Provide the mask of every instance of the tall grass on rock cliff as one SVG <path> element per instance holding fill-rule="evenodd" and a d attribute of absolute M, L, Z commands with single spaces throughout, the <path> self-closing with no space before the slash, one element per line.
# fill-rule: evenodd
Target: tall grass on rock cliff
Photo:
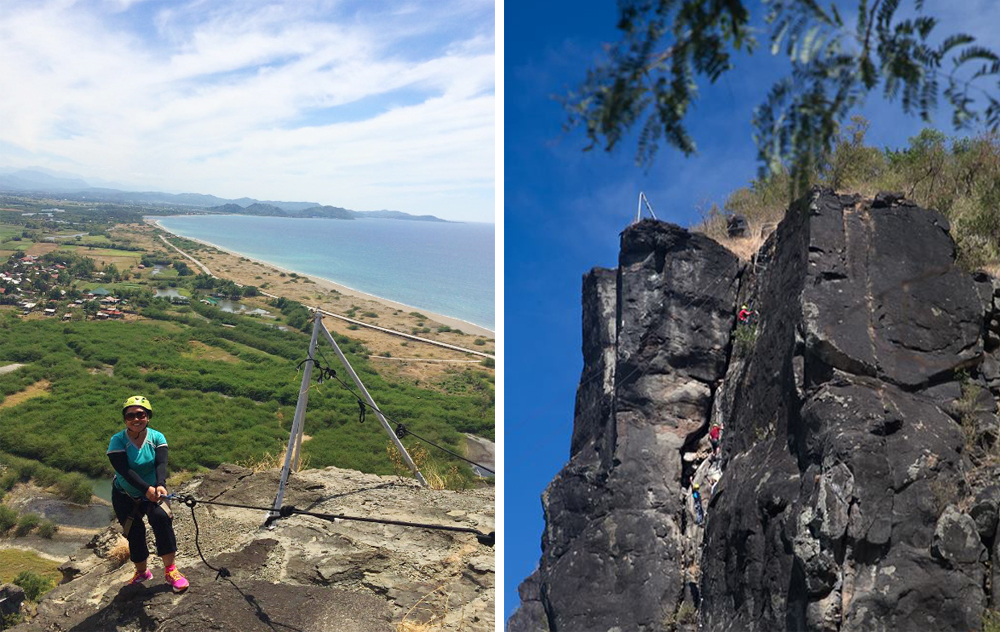
<path fill-rule="evenodd" d="M 898 192 L 922 206 L 940 211 L 951 221 L 951 233 L 957 244 L 959 262 L 966 270 L 983 269 L 1000 276 L 1000 136 L 992 132 L 972 138 L 949 138 L 939 131 L 928 129 L 911 138 L 907 147 L 900 149 L 881 149 L 867 145 L 865 139 L 870 123 L 857 115 L 840 133 L 834 148 L 821 167 L 810 179 L 815 184 L 833 189 L 839 193 L 856 193 L 868 198 L 880 191 Z M 732 192 L 721 208 L 713 206 L 703 213 L 703 221 L 695 229 L 719 241 L 745 259 L 751 257 L 766 235 L 783 217 L 789 205 L 790 180 L 787 174 L 780 173 Z M 726 221 L 734 215 L 744 215 L 750 228 L 750 238 L 731 239 L 726 236 Z"/>

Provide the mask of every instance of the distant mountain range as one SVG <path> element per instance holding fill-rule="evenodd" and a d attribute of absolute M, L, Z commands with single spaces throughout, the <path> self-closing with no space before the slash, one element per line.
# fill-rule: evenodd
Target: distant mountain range
<path fill-rule="evenodd" d="M 144 204 L 186 207 L 212 213 L 239 214 L 304 218 L 352 219 L 361 218 L 377 218 L 419 221 L 447 222 L 443 219 L 430 215 L 414 215 L 398 211 L 385 210 L 373 211 L 357 211 L 311 202 L 262 201 L 251 198 L 226 199 L 211 195 L 192 193 L 176 194 L 92 186 L 83 179 L 75 175 L 38 168 L 7 170 L 0 168 L 0 192 L 19 194 L 58 194 L 61 198 L 78 201 L 105 202 L 120 204 Z"/>

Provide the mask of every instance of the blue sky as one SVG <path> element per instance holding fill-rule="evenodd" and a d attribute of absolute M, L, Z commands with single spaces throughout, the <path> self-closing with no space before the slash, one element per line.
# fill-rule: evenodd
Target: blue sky
<path fill-rule="evenodd" d="M 750 124 L 753 107 L 762 102 L 767 90 L 787 65 L 762 50 L 750 59 L 737 59 L 737 69 L 712 86 L 702 84 L 701 97 L 687 121 L 700 151 L 691 159 L 664 148 L 648 172 L 634 166 L 634 142 L 611 154 L 581 151 L 585 143 L 581 134 L 561 131 L 565 116 L 553 97 L 577 86 L 604 44 L 616 41 L 616 2 L 553 0 L 543 3 L 509 0 L 505 4 L 504 289 L 505 297 L 504 456 L 504 619 L 518 603 L 516 586 L 537 566 L 543 522 L 539 495 L 568 458 L 575 392 L 581 371 L 580 294 L 582 276 L 593 266 L 615 267 L 620 233 L 635 215 L 638 192 L 644 190 L 659 218 L 687 226 L 700 220 L 699 212 L 750 181 L 758 171 Z M 927 2 L 928 11 L 942 17 L 940 32 L 964 31 L 996 49 L 1000 47 L 994 26 L 1000 22 L 1000 3 L 970 0 L 958 12 L 943 1 Z M 925 125 L 874 95 L 860 112 L 873 123 L 867 141 L 877 146 L 901 147 Z M 942 110 L 935 124 L 950 135 L 949 114 Z"/>
<path fill-rule="evenodd" d="M 495 8 L 493 0 L 211 0 L 5 0 L 0 3 L 0 80 L 8 88 L 0 105 L 0 168 L 41 167 L 146 189 L 208 193 L 226 197 L 312 201 L 362 210 L 391 209 L 461 220 L 493 222 L 495 215 Z"/>

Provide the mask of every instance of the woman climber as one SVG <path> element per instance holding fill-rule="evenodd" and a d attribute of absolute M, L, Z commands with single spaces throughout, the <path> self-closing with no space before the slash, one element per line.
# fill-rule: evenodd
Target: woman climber
<path fill-rule="evenodd" d="M 178 594 L 189 587 L 189 581 L 177 570 L 174 560 L 177 548 L 170 510 L 166 500 L 167 442 L 163 434 L 147 426 L 153 412 L 148 398 L 141 396 L 133 396 L 126 399 L 122 407 L 125 429 L 111 437 L 107 455 L 116 473 L 112 490 L 112 506 L 129 544 L 130 558 L 135 565 L 135 572 L 129 584 L 138 584 L 153 578 L 147 567 L 149 552 L 146 542 L 146 532 L 142 517 L 146 516 L 154 533 L 157 553 L 163 560 L 166 581 Z"/>

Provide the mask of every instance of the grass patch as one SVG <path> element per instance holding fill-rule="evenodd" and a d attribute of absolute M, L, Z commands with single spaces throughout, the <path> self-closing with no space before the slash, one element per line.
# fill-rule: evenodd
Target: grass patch
<path fill-rule="evenodd" d="M 21 391 L 12 394 L 4 398 L 0 405 L 0 409 L 10 408 L 18 405 L 28 400 L 40 397 L 46 397 L 50 394 L 51 384 L 48 380 L 40 380 Z"/>
<path fill-rule="evenodd" d="M 189 344 L 191 348 L 188 352 L 181 354 L 185 357 L 220 362 L 237 363 L 240 361 L 238 357 L 222 349 L 208 345 L 197 340 L 190 340 Z"/>
<path fill-rule="evenodd" d="M 843 128 L 827 160 L 810 177 L 810 182 L 831 188 L 840 193 L 855 193 L 869 199 L 881 190 L 899 192 L 923 207 L 940 211 L 950 220 L 952 237 L 956 242 L 958 263 L 967 270 L 1000 270 L 1000 135 L 989 132 L 973 138 L 949 138 L 939 131 L 926 129 L 910 139 L 907 147 L 896 149 L 870 147 L 864 142 L 869 123 L 859 116 Z M 780 173 L 756 181 L 730 194 L 721 208 L 714 205 L 702 213 L 702 221 L 692 229 L 707 234 L 746 260 L 753 254 L 773 227 L 782 220 L 791 203 L 788 174 Z M 727 236 L 727 220 L 735 215 L 744 216 L 749 228 L 748 237 L 731 239 Z"/>
<path fill-rule="evenodd" d="M 474 485 L 475 477 L 467 467 L 462 467 L 454 463 L 446 463 L 431 456 L 426 448 L 421 445 L 404 446 L 413 462 L 424 477 L 431 489 L 440 490 L 446 489 L 455 490 L 468 489 Z M 396 475 L 402 478 L 409 478 L 412 474 L 411 470 L 394 444 L 388 444 L 385 449 Z"/>
<path fill-rule="evenodd" d="M 61 562 L 53 561 L 44 558 L 31 551 L 16 549 L 0 549 L 0 583 L 11 583 L 20 574 L 24 572 L 33 572 L 56 583 L 61 580 L 62 574 L 57 569 Z"/>
<path fill-rule="evenodd" d="M 982 632 L 1000 632 L 1000 611 L 996 610 L 988 609 L 983 611 L 982 628 Z"/>

